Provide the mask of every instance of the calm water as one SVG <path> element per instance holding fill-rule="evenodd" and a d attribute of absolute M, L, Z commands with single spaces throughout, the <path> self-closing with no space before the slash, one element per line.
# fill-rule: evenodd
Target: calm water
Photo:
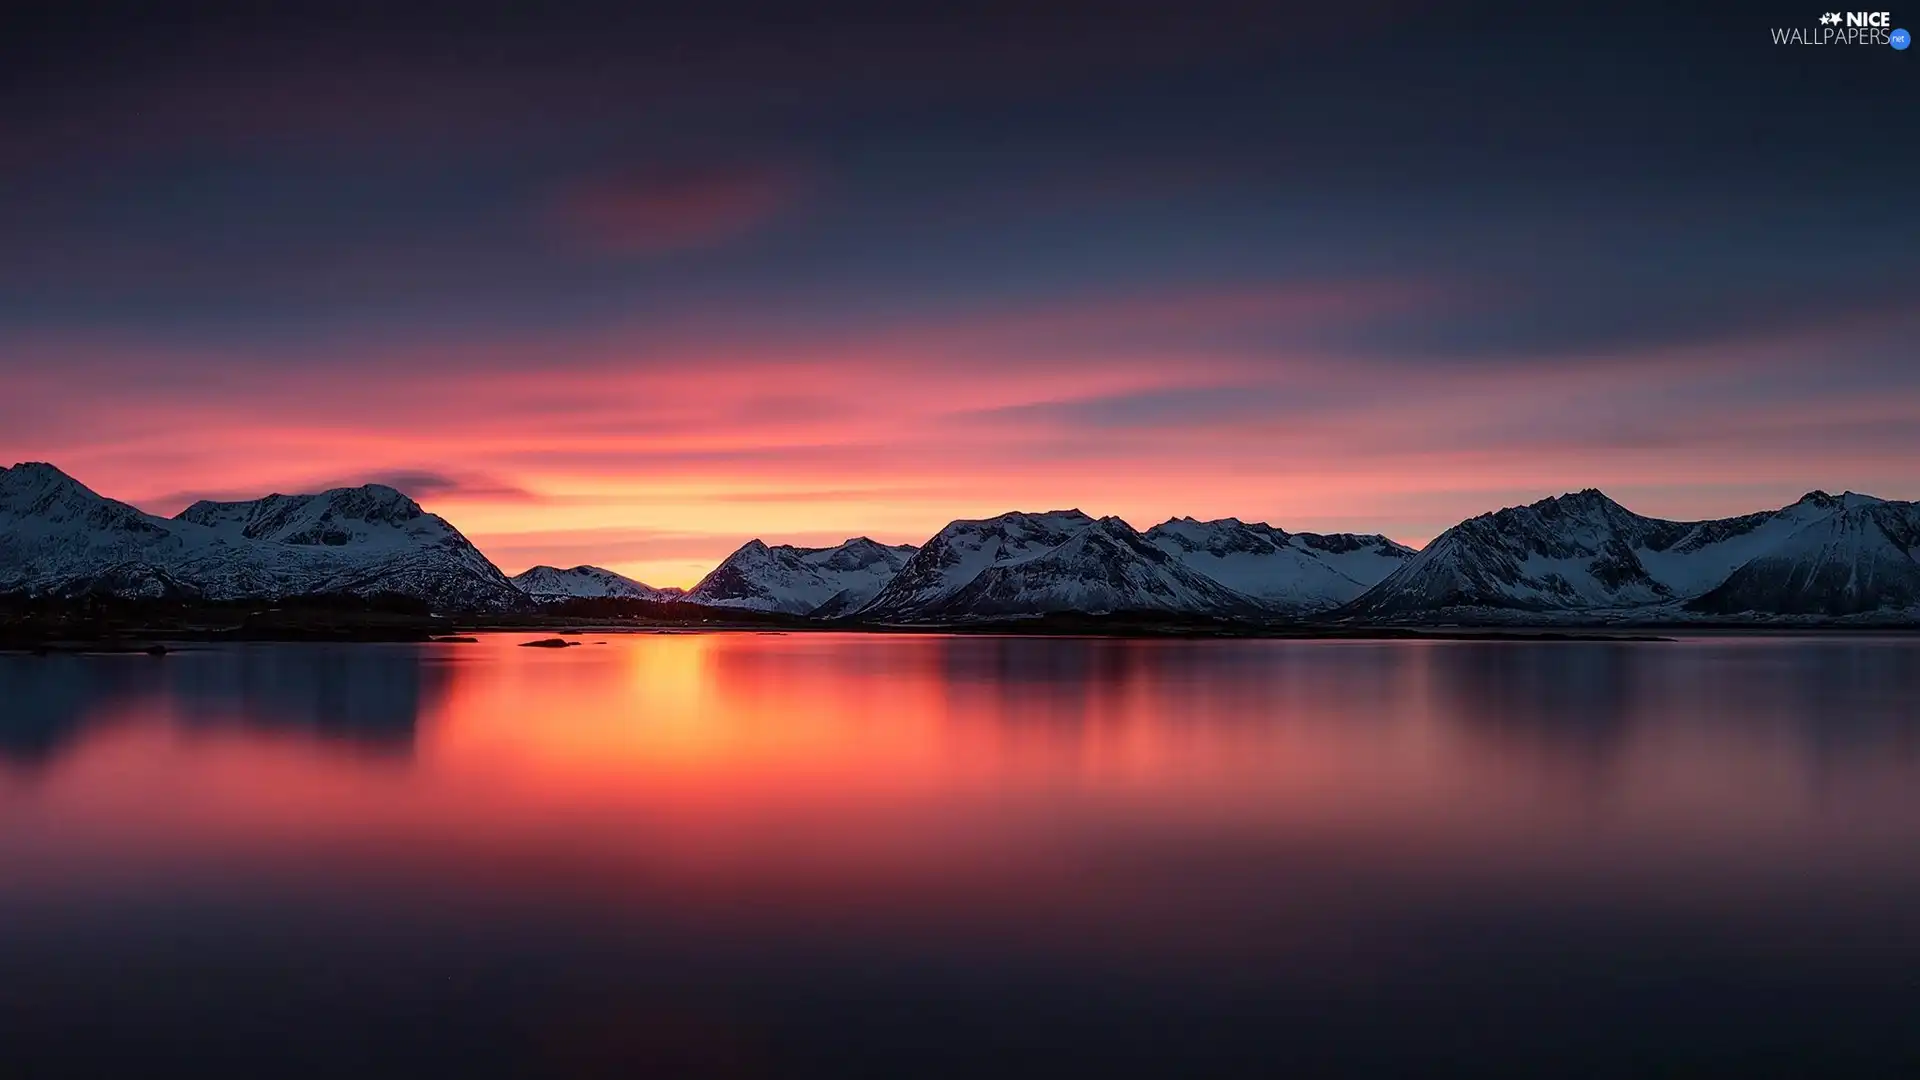
<path fill-rule="evenodd" d="M 193 1065 L 224 1074 L 901 1075 L 1089 1071 L 1156 1075 L 1417 1072 L 1647 1075 L 1728 1071 L 1856 1076 L 1920 1072 L 1920 639 L 1709 640 L 1639 644 L 1159 642 L 744 634 L 609 636 L 561 653 L 516 648 L 510 635 L 463 646 L 219 646 L 165 657 L 0 657 L 0 1075 L 54 1075 Z"/>

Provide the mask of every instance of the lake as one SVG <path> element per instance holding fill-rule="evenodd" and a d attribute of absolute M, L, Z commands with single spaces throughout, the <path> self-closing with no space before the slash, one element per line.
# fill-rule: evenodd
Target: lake
<path fill-rule="evenodd" d="M 520 634 L 449 645 L 217 645 L 152 656 L 0 656 L 0 1074 L 37 1076 L 197 1068 L 204 1075 L 1008 1075 L 1702 1074 L 1916 1075 L 1920 1066 L 1920 637 L 1727 637 L 1660 643 L 1178 641 L 740 633 L 583 635 L 578 649 L 519 649 Z"/>

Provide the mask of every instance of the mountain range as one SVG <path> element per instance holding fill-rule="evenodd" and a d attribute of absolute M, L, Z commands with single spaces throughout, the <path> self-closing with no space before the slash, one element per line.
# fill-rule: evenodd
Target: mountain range
<path fill-rule="evenodd" d="M 1592 489 L 1475 517 L 1446 531 L 1385 579 L 1341 609 L 1342 614 L 1364 619 L 1534 617 L 1683 618 L 1738 615 L 1821 616 L 1916 615 L 1920 602 L 1920 506 L 1851 493 L 1836 496 L 1814 491 L 1785 508 L 1719 520 L 1678 522 L 1639 516 Z"/>
<path fill-rule="evenodd" d="M 308 495 L 272 495 L 249 501 L 196 503 L 170 519 L 101 496 L 50 465 L 29 462 L 0 470 L 0 592 L 70 597 L 97 593 L 129 597 L 227 600 L 323 594 L 404 595 L 450 610 L 495 611 L 523 606 L 527 597 L 454 527 L 390 486 L 368 485 Z"/>
<path fill-rule="evenodd" d="M 1067 613 L 1142 613 L 1345 622 L 1549 623 L 1611 621 L 1782 620 L 1920 622 L 1920 506 L 1858 494 L 1813 492 L 1786 507 L 1726 519 L 1682 522 L 1639 516 L 1593 489 L 1471 517 L 1417 551 L 1378 535 L 1293 533 L 1264 523 L 1174 518 L 1141 532 L 1117 517 L 1095 518 L 1077 509 L 953 521 L 921 545 L 886 545 L 862 536 L 820 549 L 749 540 L 690 590 L 656 588 L 601 568 L 537 566 L 509 579 L 454 527 L 390 486 L 373 485 L 231 502 L 202 501 L 167 519 L 99 495 L 49 464 L 29 463 L 0 470 L 0 594 L 236 600 L 331 594 L 406 596 L 445 611 L 500 612 L 582 600 L 633 600 L 871 624 L 939 625 Z"/>

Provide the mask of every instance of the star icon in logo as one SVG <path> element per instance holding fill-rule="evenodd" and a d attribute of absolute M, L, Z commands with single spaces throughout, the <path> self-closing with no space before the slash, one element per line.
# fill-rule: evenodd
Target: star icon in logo
<path fill-rule="evenodd" d="M 1822 15 L 1819 20 L 1822 25 L 1838 25 L 1842 20 L 1842 14 L 1829 12 Z"/>

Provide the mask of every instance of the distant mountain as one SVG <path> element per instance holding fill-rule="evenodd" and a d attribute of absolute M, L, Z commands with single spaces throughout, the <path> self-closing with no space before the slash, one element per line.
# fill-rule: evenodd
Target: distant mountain
<path fill-rule="evenodd" d="M 864 617 L 884 619 L 908 619 L 921 617 L 970 584 L 979 573 L 996 565 L 1006 565 L 1043 555 L 1064 543 L 1069 538 L 1095 520 L 1077 509 L 1033 514 L 1013 511 L 987 520 L 955 520 L 923 544 L 899 572 L 858 613 Z"/>
<path fill-rule="evenodd" d="M 167 520 L 97 494 L 50 465 L 30 463 L 0 470 L 0 592 L 70 595 L 90 592 L 143 597 L 185 596 L 216 600 L 287 597 L 313 594 L 404 595 L 450 609 L 497 610 L 523 605 L 525 597 L 452 526 L 395 489 L 379 485 L 337 489 L 315 495 L 274 495 L 242 502 L 200 502 Z"/>
<path fill-rule="evenodd" d="M 1760 612 L 1793 615 L 1845 616 L 1900 611 L 1920 613 L 1920 504 L 1879 500 L 1851 493 L 1837 497 L 1816 491 L 1794 505 L 1821 512 L 1731 573 L 1724 581 L 1687 605 L 1694 611 L 1718 614 Z"/>
<path fill-rule="evenodd" d="M 281 596 L 328 593 L 405 595 L 452 610 L 513 608 L 525 601 L 509 580 L 452 525 L 391 486 L 365 485 L 309 495 L 270 495 L 256 500 L 194 503 L 174 519 L 176 526 L 199 525 L 216 538 L 216 545 L 181 563 L 181 575 L 198 582 L 210 597 Z"/>
<path fill-rule="evenodd" d="M 1915 573 L 1911 504 L 1889 503 L 1863 496 L 1831 497 L 1817 491 L 1780 510 L 1702 522 L 1677 522 L 1638 516 L 1594 489 L 1475 517 L 1447 531 L 1341 612 L 1360 618 L 1473 617 L 1475 612 L 1636 613 L 1642 616 L 1685 617 L 1689 613 L 1847 615 L 1911 607 Z"/>
<path fill-rule="evenodd" d="M 1920 509 L 1913 503 L 1813 491 L 1788 507 L 1694 523 L 1643 517 L 1591 489 L 1477 516 L 1452 527 L 1418 553 L 1377 535 L 1291 533 L 1262 523 L 1174 518 L 1140 534 L 1124 521 L 1065 510 L 953 521 L 918 548 L 857 538 L 827 549 L 745 543 L 689 592 L 653 588 L 598 567 L 535 567 L 509 580 L 453 526 L 393 488 L 373 485 L 231 502 L 202 501 L 167 519 L 101 496 L 49 464 L 27 463 L 0 469 L 0 594 L 265 601 L 329 594 L 409 596 L 442 611 L 498 611 L 584 599 L 674 600 L 751 611 L 900 624 L 933 624 L 1073 613 L 1163 612 L 1236 616 L 1318 616 L 1363 622 L 1769 619 L 1920 622 Z"/>
<path fill-rule="evenodd" d="M 1145 538 L 1187 567 L 1258 601 L 1271 610 L 1295 615 L 1332 609 L 1355 598 L 1405 564 L 1415 551 L 1378 535 L 1290 533 L 1263 523 L 1244 523 L 1234 518 L 1202 522 L 1183 516 L 1149 528 Z"/>
<path fill-rule="evenodd" d="M 886 584 L 916 552 L 911 545 L 888 546 L 859 536 L 834 547 L 807 548 L 784 545 L 770 546 L 757 539 L 745 543 L 684 595 L 683 600 L 700 605 L 792 614 L 841 613 L 860 607 Z"/>
<path fill-rule="evenodd" d="M 629 599 L 662 602 L 679 600 L 686 592 L 678 587 L 656 588 L 603 568 L 584 565 L 562 570 L 551 566 L 539 565 L 511 578 L 512 583 L 538 603 L 551 604 L 580 599 Z"/>
<path fill-rule="evenodd" d="M 1117 517 L 1095 520 L 1077 510 L 1035 514 L 1012 512 L 992 519 L 953 522 L 922 546 L 919 552 L 858 615 L 867 620 L 886 622 L 950 622 L 1070 612 L 1097 614 L 1124 611 L 1158 611 L 1218 614 L 1254 614 L 1258 603 L 1182 563 Z"/>

